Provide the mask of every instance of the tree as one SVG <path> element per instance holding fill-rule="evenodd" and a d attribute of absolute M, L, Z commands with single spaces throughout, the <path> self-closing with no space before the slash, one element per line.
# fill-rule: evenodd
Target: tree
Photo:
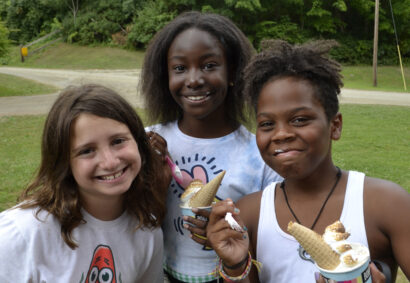
<path fill-rule="evenodd" d="M 65 0 L 65 4 L 67 5 L 71 12 L 73 16 L 73 21 L 75 27 L 76 25 L 76 19 L 79 8 L 79 0 Z"/>
<path fill-rule="evenodd" d="M 8 54 L 10 41 L 9 41 L 8 37 L 9 33 L 7 28 L 5 27 L 3 22 L 0 22 L 0 58 L 4 58 Z"/>

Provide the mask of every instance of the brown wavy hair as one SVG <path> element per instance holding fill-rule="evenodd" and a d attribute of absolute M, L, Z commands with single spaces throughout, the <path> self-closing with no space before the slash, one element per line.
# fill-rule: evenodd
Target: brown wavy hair
<path fill-rule="evenodd" d="M 133 108 L 122 97 L 112 90 L 98 85 L 84 85 L 79 87 L 69 87 L 62 92 L 53 105 L 46 120 L 43 131 L 41 151 L 41 163 L 36 176 L 32 182 L 22 193 L 19 198 L 21 208 L 30 208 L 37 207 L 37 216 L 40 211 L 44 210 L 55 216 L 61 224 L 61 235 L 66 244 L 74 249 L 78 246 L 72 236 L 72 231 L 81 224 L 85 223 L 81 211 L 81 200 L 77 184 L 71 172 L 70 163 L 70 129 L 73 122 L 80 114 L 85 113 L 115 120 L 128 126 L 129 129 L 138 145 L 142 163 L 141 169 L 131 186 L 125 194 L 124 207 L 126 211 L 140 222 L 136 228 L 146 227 L 151 228 L 160 226 L 165 214 L 165 193 L 162 175 L 162 163 L 157 154 L 153 152 L 141 120 Z"/>

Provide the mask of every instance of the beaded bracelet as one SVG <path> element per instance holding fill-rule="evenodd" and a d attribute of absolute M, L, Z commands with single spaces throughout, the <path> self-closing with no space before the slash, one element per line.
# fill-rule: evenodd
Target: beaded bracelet
<path fill-rule="evenodd" d="M 222 263 L 225 268 L 233 270 L 238 268 L 242 266 L 243 264 L 247 262 L 249 257 L 249 252 L 244 259 L 238 263 L 231 266 L 230 266 L 223 262 Z"/>
<path fill-rule="evenodd" d="M 220 275 L 226 282 L 231 283 L 233 283 L 242 280 L 248 276 L 250 272 L 252 264 L 252 258 L 250 253 L 248 250 L 248 254 L 246 267 L 244 271 L 241 275 L 234 277 L 228 275 L 224 272 L 223 268 L 223 264 L 222 259 L 219 259 L 219 263 L 217 269 L 217 270 Z"/>

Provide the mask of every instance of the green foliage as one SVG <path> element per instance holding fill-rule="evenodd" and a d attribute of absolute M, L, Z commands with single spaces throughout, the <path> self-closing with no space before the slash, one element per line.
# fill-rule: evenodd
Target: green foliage
<path fill-rule="evenodd" d="M 70 42 L 77 42 L 84 45 L 97 43 L 110 42 L 113 34 L 121 30 L 125 30 L 125 25 L 129 22 L 135 6 L 133 1 L 119 1 L 102 0 L 96 1 L 83 2 L 76 16 L 75 25 L 74 23 L 72 14 L 67 14 L 63 21 L 63 29 L 67 39 Z"/>
<path fill-rule="evenodd" d="M 10 5 L 10 0 L 1 0 L 0 3 L 0 21 L 5 20 L 7 17 L 7 12 L 8 8 Z"/>
<path fill-rule="evenodd" d="M 288 17 L 284 17 L 281 22 L 268 21 L 264 21 L 260 23 L 255 24 L 254 28 L 255 32 L 255 36 L 250 38 L 255 46 L 259 46 L 260 42 L 264 39 L 272 38 L 285 40 L 291 43 L 302 43 L 307 39 L 300 30 L 295 23 L 292 23 Z"/>
<path fill-rule="evenodd" d="M 260 0 L 225 0 L 226 5 L 227 4 L 232 3 L 235 9 L 242 10 L 248 13 L 249 12 L 255 12 L 261 9 L 262 7 L 260 2 L 258 1 Z"/>
<path fill-rule="evenodd" d="M 50 29 L 50 25 L 56 14 L 56 10 L 45 2 L 38 0 L 15 0 L 10 2 L 7 13 L 7 25 L 10 31 L 10 38 L 17 43 L 26 43 L 37 37 L 44 30 L 46 34 Z"/>
<path fill-rule="evenodd" d="M 213 0 L 79 0 L 78 12 L 73 13 L 71 0 L 3 0 L 0 4 L 0 17 L 6 20 L 6 25 L 10 33 L 9 38 L 16 43 L 25 43 L 53 30 L 61 23 L 66 41 L 71 43 L 90 44 L 127 44 L 133 48 L 144 48 L 158 30 L 183 11 L 194 10 L 217 13 L 228 17 L 233 20 L 257 48 L 262 38 L 280 38 L 292 42 L 302 42 L 316 38 L 336 39 L 343 45 L 336 54 L 344 62 L 352 64 L 359 63 L 368 63 L 372 56 L 372 44 L 374 29 L 375 0 Z M 396 34 L 394 30 L 390 6 L 391 1 L 396 25 L 397 37 L 404 62 L 410 62 L 410 0 L 380 1 L 379 22 L 379 59 L 384 64 L 395 64 L 397 59 Z"/>
<path fill-rule="evenodd" d="M 9 52 L 9 48 L 10 42 L 8 39 L 8 34 L 9 34 L 8 30 L 4 25 L 4 23 L 0 21 L 0 65 L 5 64 L 7 61 L 7 56 Z"/>
<path fill-rule="evenodd" d="M 156 32 L 160 29 L 177 15 L 177 11 L 167 11 L 163 2 L 161 1 L 149 1 L 142 10 L 138 11 L 136 16 L 134 20 L 134 24 L 131 29 L 131 31 L 128 36 L 128 43 L 133 46 L 137 48 L 141 47 L 145 47 Z"/>

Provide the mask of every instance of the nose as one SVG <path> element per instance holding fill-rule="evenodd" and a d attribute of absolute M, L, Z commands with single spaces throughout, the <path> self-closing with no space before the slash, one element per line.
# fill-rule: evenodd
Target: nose
<path fill-rule="evenodd" d="M 100 160 L 99 165 L 102 169 L 107 170 L 115 170 L 120 162 L 119 158 L 118 157 L 112 149 L 103 149 L 105 150 L 101 150 L 100 156 Z"/>
<path fill-rule="evenodd" d="M 272 141 L 274 141 L 276 143 L 281 143 L 291 141 L 295 136 L 294 132 L 292 131 L 290 126 L 288 125 L 286 125 L 276 124 L 275 129 L 272 136 Z"/>
<path fill-rule="evenodd" d="M 200 87 L 204 84 L 204 80 L 203 76 L 202 71 L 196 68 L 193 68 L 189 70 L 188 75 L 186 81 L 186 86 L 189 88 L 195 89 Z"/>

